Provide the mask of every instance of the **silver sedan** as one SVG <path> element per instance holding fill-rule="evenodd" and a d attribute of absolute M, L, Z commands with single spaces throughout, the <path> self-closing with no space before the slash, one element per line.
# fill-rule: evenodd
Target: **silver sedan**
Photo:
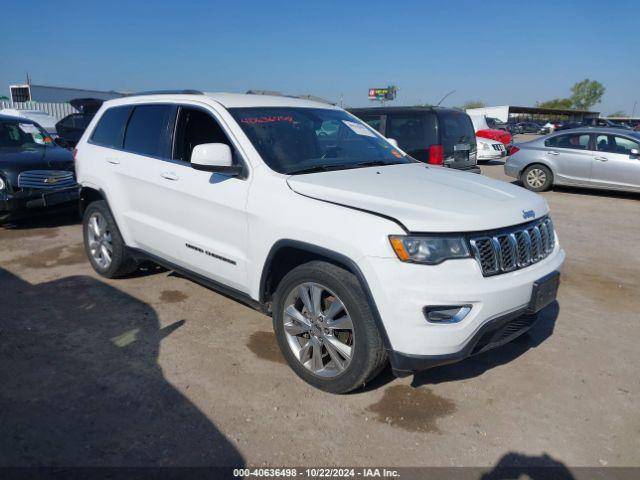
<path fill-rule="evenodd" d="M 513 147 L 504 167 L 507 175 L 521 180 L 524 186 L 530 190 L 538 192 L 546 190 L 555 185 L 566 185 L 629 191 L 640 191 L 640 132 L 624 131 L 613 128 L 579 128 L 559 132 Z"/>

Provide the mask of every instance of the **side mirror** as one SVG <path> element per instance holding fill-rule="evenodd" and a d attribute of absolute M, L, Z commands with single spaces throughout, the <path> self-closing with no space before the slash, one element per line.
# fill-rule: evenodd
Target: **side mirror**
<path fill-rule="evenodd" d="M 640 151 L 637 149 L 631 149 L 630 151 L 630 155 L 636 157 L 640 155 Z"/>
<path fill-rule="evenodd" d="M 392 138 L 387 138 L 387 141 L 392 145 L 397 148 L 399 148 L 398 141 Z"/>
<path fill-rule="evenodd" d="M 220 143 L 210 143 L 208 144 L 201 144 L 194 147 L 191 156 L 191 165 L 194 169 L 208 172 L 228 174 L 234 176 L 240 175 L 243 171 L 243 167 L 238 165 L 234 165 L 231 150 L 228 145 Z"/>

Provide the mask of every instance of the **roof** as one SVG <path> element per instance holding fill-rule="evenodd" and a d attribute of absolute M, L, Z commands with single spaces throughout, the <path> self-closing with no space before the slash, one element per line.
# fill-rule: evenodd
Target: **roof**
<path fill-rule="evenodd" d="M 620 128 L 604 127 L 581 127 L 577 128 L 574 128 L 556 131 L 555 133 L 559 134 L 580 133 L 602 133 L 609 134 L 626 135 L 635 137 L 640 138 L 640 132 Z"/>
<path fill-rule="evenodd" d="M 529 113 L 533 114 L 538 113 L 551 113 L 565 115 L 572 115 L 579 114 L 588 115 L 599 114 L 599 112 L 585 110 L 565 109 L 561 109 L 538 107 L 509 106 L 508 107 L 510 112 L 521 113 Z"/>
<path fill-rule="evenodd" d="M 396 112 L 401 112 L 405 111 L 409 112 L 432 111 L 454 111 L 460 113 L 465 113 L 463 110 L 445 107 L 435 106 L 378 106 L 374 107 L 366 107 L 348 108 L 347 110 L 351 112 L 368 112 L 373 113 Z"/>
<path fill-rule="evenodd" d="M 152 92 L 136 94 L 107 101 L 105 104 L 112 105 L 119 105 L 133 103 L 140 103 L 146 100 L 161 100 L 170 97 L 174 100 L 191 100 L 202 101 L 206 99 L 212 100 L 227 108 L 254 107 L 295 107 L 310 108 L 337 109 L 339 108 L 329 104 L 316 101 L 287 96 L 273 95 L 228 93 L 190 91 L 189 93 L 167 91 L 165 92 Z"/>
<path fill-rule="evenodd" d="M 17 121 L 21 123 L 36 123 L 36 122 L 26 117 L 22 117 L 10 115 L 2 114 L 0 112 L 0 121 Z"/>

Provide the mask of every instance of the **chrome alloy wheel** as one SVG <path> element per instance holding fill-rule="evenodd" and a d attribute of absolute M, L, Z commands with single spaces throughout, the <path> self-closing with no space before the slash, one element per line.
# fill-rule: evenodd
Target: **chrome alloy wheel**
<path fill-rule="evenodd" d="M 537 168 L 533 168 L 528 172 L 526 176 L 526 180 L 529 185 L 534 188 L 540 188 L 546 183 L 547 177 L 546 173 L 541 169 Z"/>
<path fill-rule="evenodd" d="M 352 320 L 343 303 L 338 296 L 327 288 L 317 283 L 303 283 L 294 288 L 287 296 L 282 320 L 284 324 L 285 335 L 289 346 L 294 355 L 303 366 L 314 374 L 323 377 L 335 377 L 344 371 L 351 361 L 355 337 Z"/>
<path fill-rule="evenodd" d="M 103 215 L 99 212 L 95 212 L 90 217 L 86 225 L 87 232 L 88 244 L 90 255 L 101 269 L 108 269 L 112 262 L 113 248 L 111 234 L 108 228 L 107 222 Z"/>

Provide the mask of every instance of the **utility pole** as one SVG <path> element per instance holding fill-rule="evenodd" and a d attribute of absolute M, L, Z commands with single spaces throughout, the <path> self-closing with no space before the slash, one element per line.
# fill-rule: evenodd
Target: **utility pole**
<path fill-rule="evenodd" d="M 635 101 L 633 106 L 632 113 L 631 117 L 634 118 L 635 116 L 636 107 L 638 102 L 636 101 Z"/>

